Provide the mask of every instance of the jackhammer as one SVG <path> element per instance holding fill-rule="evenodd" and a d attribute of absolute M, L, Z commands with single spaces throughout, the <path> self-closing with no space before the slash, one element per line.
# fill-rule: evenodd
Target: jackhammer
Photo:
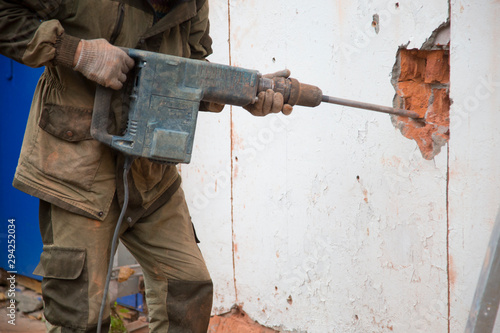
<path fill-rule="evenodd" d="M 113 263 L 120 229 L 128 203 L 129 196 L 127 175 L 134 158 L 143 157 L 163 163 L 190 163 L 197 118 L 201 101 L 240 106 L 252 104 L 257 100 L 258 93 L 270 89 L 283 95 L 285 104 L 314 107 L 324 102 L 403 116 L 419 120 L 419 116 L 416 112 L 327 96 L 316 86 L 301 83 L 293 78 L 277 77 L 271 78 L 263 77 L 258 71 L 133 49 L 124 49 L 136 62 L 132 77 L 130 99 L 127 128 L 124 135 L 113 135 L 108 133 L 108 123 L 113 90 L 98 86 L 96 93 L 91 128 L 93 138 L 123 153 L 126 157 L 123 174 L 124 184 L 124 202 L 113 237 L 110 261 L 98 321 L 97 332 L 100 333 L 103 313 L 105 307 Z"/>
<path fill-rule="evenodd" d="M 259 92 L 271 89 L 282 94 L 286 104 L 311 107 L 315 107 L 324 102 L 404 116 L 416 119 L 420 116 L 412 111 L 342 99 L 324 95 L 319 87 L 301 83 L 297 79 L 280 77 L 268 78 L 262 76 L 258 71 L 133 49 L 125 49 L 136 62 L 132 91 L 130 95 L 130 107 L 128 117 L 128 126 L 123 136 L 112 135 L 107 132 L 111 98 L 111 90 L 99 87 L 96 93 L 91 132 L 94 138 L 127 155 L 145 157 L 162 162 L 179 163 L 186 163 L 190 162 L 198 112 L 201 101 L 241 106 L 254 103 Z"/>

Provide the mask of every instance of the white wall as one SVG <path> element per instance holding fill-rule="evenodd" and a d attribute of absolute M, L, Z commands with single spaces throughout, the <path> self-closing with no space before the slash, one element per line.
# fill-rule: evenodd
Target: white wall
<path fill-rule="evenodd" d="M 451 333 L 463 330 L 492 223 L 499 205 L 500 159 L 497 153 L 500 140 L 493 130 L 499 122 L 498 93 L 479 99 L 478 109 L 457 113 L 457 108 L 480 83 L 481 75 L 497 72 L 498 1 L 483 1 L 481 6 L 457 1 L 452 2 L 451 97 L 454 101 L 451 112 L 452 131 L 450 145 L 431 161 L 423 159 L 415 143 L 405 138 L 393 127 L 389 115 L 325 104 L 313 109 L 296 106 L 291 116 L 251 117 L 243 108 L 227 106 L 221 114 L 200 114 L 192 164 L 181 167 L 186 193 L 203 252 L 215 284 L 214 313 L 227 312 L 233 304 L 240 304 L 251 317 L 264 325 L 297 332 L 448 332 L 450 291 Z M 449 18 L 449 5 L 447 0 L 388 1 L 384 0 L 331 1 L 265 0 L 211 0 L 211 22 L 215 52 L 210 61 L 257 69 L 264 74 L 288 67 L 299 81 L 320 86 L 325 94 L 391 106 L 394 91 L 390 79 L 398 47 L 409 43 L 408 48 L 419 48 L 437 27 Z M 380 32 L 376 34 L 371 24 L 374 13 L 380 16 Z"/>
<path fill-rule="evenodd" d="M 500 27 L 496 24 L 500 9 L 500 3 L 496 1 L 483 1 L 479 6 L 475 2 L 451 1 L 452 37 L 451 70 L 451 97 L 454 102 L 451 109 L 451 131 L 449 165 L 449 179 L 450 253 L 451 331 L 460 331 L 464 326 L 469 310 L 495 218 L 500 207 L 500 139 L 498 127 L 500 123 L 500 57 L 498 53 L 500 42 Z M 495 331 L 500 333 L 500 326 L 497 322 Z"/>

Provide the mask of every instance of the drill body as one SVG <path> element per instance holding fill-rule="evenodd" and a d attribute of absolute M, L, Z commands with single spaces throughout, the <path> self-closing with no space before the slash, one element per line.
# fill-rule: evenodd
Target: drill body
<path fill-rule="evenodd" d="M 128 54 L 135 60 L 136 64 L 133 74 L 127 129 L 123 136 L 112 135 L 107 132 L 111 98 L 111 90 L 98 86 L 94 108 L 91 131 L 94 138 L 126 154 L 138 157 L 144 157 L 162 162 L 175 163 L 190 163 L 197 117 L 201 101 L 240 106 L 254 103 L 258 92 L 269 89 L 282 93 L 287 104 L 295 105 L 318 106 L 321 102 L 322 92 L 317 87 L 306 85 L 310 89 L 301 89 L 301 85 L 297 80 L 286 78 L 264 78 L 258 71 L 133 49 L 127 49 Z M 312 96 L 309 90 L 313 91 Z"/>

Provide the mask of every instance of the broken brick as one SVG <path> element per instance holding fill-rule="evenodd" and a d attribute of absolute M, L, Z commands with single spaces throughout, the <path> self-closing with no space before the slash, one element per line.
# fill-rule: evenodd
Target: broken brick
<path fill-rule="evenodd" d="M 119 270 L 118 281 L 119 282 L 121 283 L 127 281 L 135 272 L 136 271 L 128 266 L 121 266 Z"/>
<path fill-rule="evenodd" d="M 248 315 L 239 307 L 234 307 L 228 314 L 217 316 L 213 316 L 210 321 L 209 328 L 207 333 L 236 333 L 234 332 L 243 333 L 276 333 L 277 331 L 273 329 L 265 327 L 250 319 Z"/>
<path fill-rule="evenodd" d="M 411 80 L 416 81 L 420 81 L 424 79 L 423 73 L 424 73 L 426 65 L 426 60 L 424 56 L 416 50 L 410 50 L 402 49 L 400 52 L 400 61 L 401 73 L 398 80 L 400 81 L 407 81 Z"/>
<path fill-rule="evenodd" d="M 449 83 L 449 78 L 450 74 L 449 69 L 449 59 L 448 55 L 443 52 L 439 50 L 434 51 L 429 51 L 426 58 L 425 77 L 425 83 Z"/>
<path fill-rule="evenodd" d="M 395 106 L 416 112 L 423 118 L 424 122 L 415 121 L 405 117 L 393 116 L 393 121 L 396 127 L 400 129 L 404 136 L 415 141 L 425 159 L 431 159 L 440 152 L 442 146 L 449 141 L 449 119 L 450 101 L 448 89 L 450 72 L 448 50 L 412 50 L 400 49 L 399 54 L 400 59 L 395 66 L 399 66 L 394 72 L 398 74 L 397 82 L 395 87 L 396 91 Z"/>
<path fill-rule="evenodd" d="M 431 99 L 431 88 L 427 85 L 412 81 L 405 81 L 399 83 L 397 92 L 403 99 L 405 108 L 416 112 L 422 117 L 424 117 L 428 108 L 430 97 Z"/>
<path fill-rule="evenodd" d="M 442 88 L 440 89 L 433 89 L 433 101 L 429 108 L 429 110 L 426 119 L 427 123 L 442 125 L 448 127 L 449 123 L 449 119 L 450 99 L 448 94 L 447 89 Z"/>

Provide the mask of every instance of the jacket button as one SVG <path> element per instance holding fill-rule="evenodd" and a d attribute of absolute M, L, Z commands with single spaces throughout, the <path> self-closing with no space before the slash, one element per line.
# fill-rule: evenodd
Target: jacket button
<path fill-rule="evenodd" d="M 72 137 L 73 136 L 73 132 L 71 131 L 67 131 L 66 134 L 68 137 Z"/>
<path fill-rule="evenodd" d="M 101 217 L 105 214 L 101 211 L 99 213 L 98 211 L 98 216 Z"/>

